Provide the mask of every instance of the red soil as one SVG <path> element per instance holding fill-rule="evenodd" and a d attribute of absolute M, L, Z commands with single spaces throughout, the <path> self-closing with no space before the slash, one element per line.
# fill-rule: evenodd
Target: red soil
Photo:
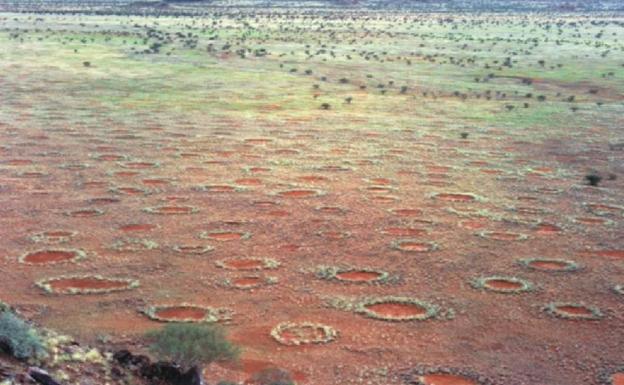
<path fill-rule="evenodd" d="M 502 279 L 490 279 L 485 282 L 485 285 L 488 287 L 497 290 L 516 290 L 522 288 L 523 286 L 521 283 L 513 281 Z"/>
<path fill-rule="evenodd" d="M 398 236 L 419 236 L 427 233 L 427 231 L 423 229 L 414 228 L 394 227 L 389 227 L 384 229 L 383 228 L 382 232 L 389 235 Z"/>
<path fill-rule="evenodd" d="M 153 178 L 151 179 L 143 179 L 142 182 L 143 184 L 153 186 L 162 186 L 171 184 L 172 183 L 168 180 L 164 179 Z"/>
<path fill-rule="evenodd" d="M 422 210 L 418 209 L 393 209 L 389 211 L 398 216 L 405 217 L 421 216 L 423 214 Z"/>
<path fill-rule="evenodd" d="M 372 281 L 379 278 L 383 274 L 376 272 L 360 271 L 354 270 L 356 271 L 339 272 L 341 273 L 336 274 L 336 277 L 341 280 L 348 281 L 359 282 L 363 282 Z"/>
<path fill-rule="evenodd" d="M 553 271 L 560 271 L 565 270 L 568 265 L 566 262 L 560 261 L 550 261 L 536 260 L 528 263 L 529 266 L 540 270 Z"/>
<path fill-rule="evenodd" d="M 140 169 L 151 168 L 156 167 L 156 163 L 148 162 L 127 162 L 122 165 L 127 168 Z"/>
<path fill-rule="evenodd" d="M 592 316 L 593 314 L 591 310 L 583 306 L 565 305 L 561 306 L 556 307 L 557 311 L 574 316 Z"/>
<path fill-rule="evenodd" d="M 385 302 L 387 303 L 380 303 L 364 306 L 369 310 L 381 316 L 391 318 L 411 317 L 418 316 L 422 316 L 427 313 L 427 309 L 417 304 L 405 303 Z"/>
<path fill-rule="evenodd" d="M 152 224 L 127 224 L 129 225 L 124 225 L 119 228 L 122 231 L 126 232 L 145 231 L 149 231 L 153 230 L 158 227 L 157 226 Z"/>
<path fill-rule="evenodd" d="M 550 224 L 539 224 L 535 230 L 536 233 L 542 235 L 551 235 L 560 233 L 563 230 L 558 226 Z"/>
<path fill-rule="evenodd" d="M 602 250 L 595 252 L 598 256 L 615 258 L 620 259 L 624 258 L 624 250 Z"/>
<path fill-rule="evenodd" d="M 126 194 L 133 195 L 139 194 L 143 194 L 146 192 L 145 191 L 139 188 L 131 187 L 119 187 L 121 188 L 117 188 L 116 191 Z"/>
<path fill-rule="evenodd" d="M 224 264 L 228 267 L 237 270 L 251 270 L 258 269 L 264 267 L 264 263 L 260 260 L 246 259 L 234 259 L 225 261 L 224 260 Z"/>
<path fill-rule="evenodd" d="M 237 278 L 232 280 L 232 285 L 238 287 L 246 287 L 255 286 L 263 283 L 263 279 L 260 277 L 240 277 L 242 278 Z"/>
<path fill-rule="evenodd" d="M 57 231 L 47 231 L 42 233 L 42 235 L 48 238 L 63 238 L 70 237 L 74 235 L 74 233 L 69 231 L 55 230 Z"/>
<path fill-rule="evenodd" d="M 205 318 L 207 312 L 206 309 L 196 307 L 188 306 L 174 306 L 172 307 L 164 307 L 159 309 L 155 311 L 154 315 L 160 318 L 170 320 L 181 320 L 190 319 L 199 321 Z"/>
<path fill-rule="evenodd" d="M 278 193 L 280 196 L 290 198 L 304 198 L 316 196 L 318 194 L 317 191 L 313 190 L 290 190 L 286 191 L 283 191 Z"/>
<path fill-rule="evenodd" d="M 237 185 L 250 186 L 255 186 L 260 185 L 264 182 L 261 179 L 257 178 L 239 178 L 241 179 L 236 179 L 235 182 Z"/>
<path fill-rule="evenodd" d="M 27 263 L 40 264 L 59 262 L 71 260 L 77 257 L 78 255 L 77 253 L 72 251 L 50 250 L 43 250 L 27 254 L 22 260 Z"/>
<path fill-rule="evenodd" d="M 432 247 L 432 245 L 428 243 L 419 242 L 413 241 L 403 241 L 399 242 L 398 247 L 400 250 L 412 252 L 423 252 L 430 251 Z"/>

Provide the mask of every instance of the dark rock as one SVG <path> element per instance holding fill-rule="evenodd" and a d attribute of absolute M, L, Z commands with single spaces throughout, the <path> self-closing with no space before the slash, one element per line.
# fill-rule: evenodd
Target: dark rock
<path fill-rule="evenodd" d="M 144 378 L 151 380 L 161 381 L 171 385 L 204 385 L 200 368 L 194 367 L 185 372 L 176 363 L 160 361 L 152 363 L 148 356 L 140 355 L 134 355 L 127 350 L 121 350 L 113 354 L 113 359 L 119 363 L 122 367 L 126 367 L 134 371 L 139 375 Z"/>
<path fill-rule="evenodd" d="M 183 374 L 179 366 L 169 362 L 162 362 L 162 361 L 141 367 L 139 372 L 141 376 L 150 379 L 159 379 L 171 382 L 172 380 L 180 378 Z"/>
<path fill-rule="evenodd" d="M 113 359 L 123 366 L 125 366 L 129 364 L 132 357 L 133 357 L 132 353 L 127 350 L 122 350 L 115 352 L 113 355 Z"/>
<path fill-rule="evenodd" d="M 45 371 L 39 368 L 33 367 L 28 369 L 28 373 L 30 377 L 34 379 L 37 383 L 44 385 L 60 385 L 60 383 L 56 381 Z"/>

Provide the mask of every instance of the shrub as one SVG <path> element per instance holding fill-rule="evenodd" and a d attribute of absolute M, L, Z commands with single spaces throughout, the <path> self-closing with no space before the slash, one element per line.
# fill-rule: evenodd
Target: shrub
<path fill-rule="evenodd" d="M 587 181 L 590 186 L 598 186 L 602 179 L 603 178 L 599 175 L 595 173 L 591 173 L 585 176 L 585 180 Z"/>
<path fill-rule="evenodd" d="M 147 337 L 154 340 L 150 350 L 162 359 L 168 359 L 188 368 L 197 367 L 209 364 L 216 361 L 222 361 L 236 359 L 240 353 L 240 349 L 228 341 L 222 328 L 216 325 L 174 323 L 166 326 L 160 330 L 149 332 Z"/>
<path fill-rule="evenodd" d="M 46 351 L 40 336 L 29 324 L 10 311 L 0 311 L 0 349 L 3 349 L 18 359 L 25 360 L 31 358 L 37 358 L 45 356 Z"/>

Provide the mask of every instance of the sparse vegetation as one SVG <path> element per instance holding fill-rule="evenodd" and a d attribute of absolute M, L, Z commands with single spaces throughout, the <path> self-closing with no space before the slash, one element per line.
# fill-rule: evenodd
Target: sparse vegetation
<path fill-rule="evenodd" d="M 18 359 L 23 360 L 40 358 L 46 355 L 46 350 L 43 342 L 36 329 L 20 318 L 14 313 L 6 308 L 0 312 L 0 350 L 2 350 Z"/>
<path fill-rule="evenodd" d="M 176 323 L 167 325 L 162 329 L 150 332 L 146 335 L 152 342 L 151 351 L 162 359 L 171 360 L 188 369 L 194 370 L 201 377 L 201 368 L 217 361 L 227 361 L 236 360 L 240 353 L 241 349 L 226 339 L 225 331 L 217 325 Z"/>

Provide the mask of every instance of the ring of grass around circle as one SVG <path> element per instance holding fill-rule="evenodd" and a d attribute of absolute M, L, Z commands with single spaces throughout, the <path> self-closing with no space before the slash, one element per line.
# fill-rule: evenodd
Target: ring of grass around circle
<path fill-rule="evenodd" d="M 439 249 L 439 247 L 436 243 L 423 241 L 416 239 L 406 238 L 396 240 L 391 243 L 391 248 L 404 252 L 411 253 L 421 253 L 434 251 Z M 418 247 L 408 247 L 407 244 L 412 244 Z"/>
<path fill-rule="evenodd" d="M 60 276 L 43 279 L 34 284 L 49 294 L 69 294 L 73 295 L 82 294 L 101 294 L 134 289 L 139 287 L 140 285 L 138 280 L 127 278 L 109 278 L 98 275 L 64 275 Z M 122 287 L 81 288 L 75 287 L 70 287 L 64 290 L 58 290 L 53 287 L 54 282 L 62 281 L 64 280 L 87 280 L 114 283 L 125 283 L 126 285 Z"/>
<path fill-rule="evenodd" d="M 15 174 L 14 173 L 15 177 L 22 178 L 42 178 L 47 177 L 51 174 L 41 171 L 36 171 L 32 170 L 34 171 L 22 171 Z"/>
<path fill-rule="evenodd" d="M 49 243 L 65 243 L 69 241 L 73 237 L 79 233 L 77 231 L 59 230 L 49 230 L 34 234 L 28 238 L 32 241 L 38 243 L 42 242 Z"/>
<path fill-rule="evenodd" d="M 229 270 L 240 270 L 240 271 L 276 269 L 280 266 L 280 262 L 276 260 L 271 258 L 259 257 L 236 257 L 215 261 L 216 265 L 221 268 Z M 227 265 L 231 261 L 242 261 L 257 262 L 260 264 L 257 266 L 251 266 L 247 267 L 243 266 L 241 267 L 237 267 L 233 265 Z"/>
<path fill-rule="evenodd" d="M 193 190 L 197 192 L 216 193 L 226 193 L 239 192 L 243 192 L 247 190 L 247 188 L 241 186 L 235 185 L 225 184 L 201 185 L 192 187 L 192 191 Z"/>
<path fill-rule="evenodd" d="M 528 239 L 529 237 L 525 234 L 511 232 L 501 231 L 484 231 L 476 234 L 480 237 L 486 239 L 503 242 L 508 242 L 523 241 Z M 496 235 L 510 236 L 510 238 L 508 239 L 497 238 Z"/>
<path fill-rule="evenodd" d="M 59 166 L 60 169 L 73 170 L 82 170 L 92 167 L 88 164 L 81 164 L 67 163 Z"/>
<path fill-rule="evenodd" d="M 79 209 L 67 211 L 64 214 L 67 216 L 78 218 L 87 218 L 100 216 L 104 215 L 105 211 L 103 210 L 92 208 L 87 208 L 83 209 Z M 84 215 L 84 213 L 89 213 L 88 215 Z"/>
<path fill-rule="evenodd" d="M 110 193 L 118 195 L 140 195 L 145 196 L 150 195 L 156 192 L 156 190 L 141 187 L 129 186 L 123 186 L 119 187 L 115 187 L 108 190 Z"/>
<path fill-rule="evenodd" d="M 136 252 L 153 250 L 159 248 L 159 244 L 156 242 L 148 239 L 134 238 L 122 238 L 114 241 L 110 247 L 111 249 L 122 252 Z"/>
<path fill-rule="evenodd" d="M 252 236 L 251 232 L 247 232 L 232 230 L 213 230 L 209 231 L 203 231 L 198 234 L 199 239 L 209 239 L 214 241 L 218 241 L 222 242 L 227 241 L 234 240 L 226 237 L 218 237 L 219 234 L 240 234 L 240 237 L 236 238 L 235 240 L 249 240 Z"/>
<path fill-rule="evenodd" d="M 52 249 L 43 249 L 32 251 L 27 252 L 23 254 L 18 258 L 18 262 L 23 264 L 32 265 L 36 265 L 43 264 L 47 265 L 65 263 L 75 263 L 84 259 L 87 258 L 87 254 L 84 250 L 78 249 L 65 249 L 56 248 Z M 50 252 L 71 253 L 75 255 L 69 258 L 58 260 L 45 261 L 37 262 L 27 261 L 28 257 L 34 254 L 39 253 L 43 253 L 46 252 Z"/>
<path fill-rule="evenodd" d="M 384 297 L 380 297 L 367 299 L 356 304 L 354 309 L 356 313 L 359 313 L 371 318 L 379 320 L 396 322 L 411 321 L 423 321 L 434 317 L 438 315 L 440 311 L 439 307 L 435 305 L 415 298 L 408 297 L 386 296 Z M 410 305 L 416 305 L 425 311 L 421 314 L 417 314 L 402 316 L 386 316 L 369 309 L 368 307 L 381 304 Z"/>
<path fill-rule="evenodd" d="M 143 161 L 139 160 L 127 160 L 129 161 L 120 162 L 116 162 L 117 165 L 123 168 L 128 169 L 148 169 L 159 168 L 161 167 L 160 163 L 156 162 Z"/>
<path fill-rule="evenodd" d="M 185 254 L 201 255 L 212 252 L 215 248 L 209 245 L 175 245 L 171 248 L 178 253 Z"/>
<path fill-rule="evenodd" d="M 504 276 L 489 276 L 485 277 L 480 277 L 471 281 L 471 285 L 476 289 L 486 290 L 498 293 L 509 294 L 517 294 L 534 290 L 534 285 L 530 282 L 521 278 Z M 513 285 L 520 285 L 520 287 L 497 287 L 487 284 L 492 281 L 501 281 Z"/>
<path fill-rule="evenodd" d="M 167 304 L 149 306 L 141 311 L 150 319 L 161 322 L 182 322 L 189 323 L 193 322 L 198 323 L 212 323 L 221 321 L 232 320 L 232 310 L 225 308 L 217 308 L 187 303 L 182 303 L 180 304 L 175 304 L 171 305 Z M 182 308 L 203 310 L 205 313 L 204 317 L 199 319 L 191 317 L 185 318 L 174 317 L 170 318 L 164 317 L 158 315 L 159 312 L 168 309 L 182 309 Z"/>
<path fill-rule="evenodd" d="M 535 271 L 549 272 L 553 273 L 572 272 L 580 270 L 583 267 L 574 261 L 561 259 L 541 258 L 529 258 L 527 259 L 522 259 L 518 260 L 519 264 L 528 269 Z M 562 264 L 562 267 L 559 269 L 553 269 L 539 268 L 532 265 L 536 263 L 549 264 Z"/>
<path fill-rule="evenodd" d="M 288 346 L 297 346 L 307 344 L 325 344 L 334 341 L 338 336 L 338 332 L 333 327 L 319 323 L 307 322 L 301 322 L 297 323 L 293 322 L 283 322 L 274 327 L 271 331 L 271 336 L 279 343 Z M 299 329 L 306 328 L 321 331 L 322 336 L 315 338 L 307 338 L 303 336 L 301 332 L 297 333 L 298 327 Z M 285 338 L 283 335 L 284 332 L 291 332 L 299 335 L 294 338 Z"/>
<path fill-rule="evenodd" d="M 452 202 L 466 203 L 473 202 L 483 202 L 487 200 L 482 197 L 472 193 L 458 192 L 436 192 L 428 195 L 428 197 L 433 199 L 448 202 Z"/>
<path fill-rule="evenodd" d="M 283 198 L 304 199 L 321 197 L 327 194 L 327 192 L 323 190 L 315 189 L 317 188 L 300 187 L 297 187 L 285 190 L 282 190 L 272 193 L 273 196 L 277 196 Z"/>
<path fill-rule="evenodd" d="M 277 277 L 252 275 L 243 276 L 234 278 L 227 278 L 222 281 L 222 286 L 229 288 L 237 289 L 242 290 L 250 290 L 258 288 L 265 286 L 277 284 L 279 280 Z M 240 283 L 241 279 L 242 281 L 246 280 L 251 281 L 248 283 Z"/>
<path fill-rule="evenodd" d="M 149 207 L 143 208 L 143 211 L 147 213 L 159 215 L 185 215 L 198 213 L 199 209 L 195 207 L 189 206 L 155 206 L 153 207 Z"/>
<path fill-rule="evenodd" d="M 343 268 L 335 266 L 318 266 L 316 269 L 315 275 L 320 279 L 332 281 L 337 281 L 346 283 L 367 284 L 383 284 L 388 282 L 390 277 L 389 273 L 385 271 L 369 268 L 363 268 L 347 267 Z M 340 275 L 347 273 L 353 273 L 376 274 L 378 276 L 371 279 L 365 279 L 357 280 L 341 278 Z"/>
<path fill-rule="evenodd" d="M 323 238 L 327 240 L 339 240 L 348 238 L 352 237 L 352 233 L 348 231 L 334 231 L 329 230 L 325 231 L 319 231 L 314 234 L 317 236 Z"/>
<path fill-rule="evenodd" d="M 601 319 L 605 316 L 599 309 L 595 307 L 577 303 L 567 302 L 551 302 L 543 308 L 548 314 L 554 317 L 570 320 L 597 320 Z M 560 310 L 564 307 L 578 309 L 583 309 L 584 314 L 575 314 L 568 312 Z"/>

